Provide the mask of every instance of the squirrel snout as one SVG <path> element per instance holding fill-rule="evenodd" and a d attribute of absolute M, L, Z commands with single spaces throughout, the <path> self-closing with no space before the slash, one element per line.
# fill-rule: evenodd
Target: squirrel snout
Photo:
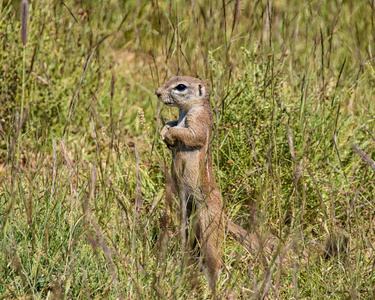
<path fill-rule="evenodd" d="M 161 89 L 159 88 L 155 90 L 155 94 L 159 97 L 161 94 Z"/>

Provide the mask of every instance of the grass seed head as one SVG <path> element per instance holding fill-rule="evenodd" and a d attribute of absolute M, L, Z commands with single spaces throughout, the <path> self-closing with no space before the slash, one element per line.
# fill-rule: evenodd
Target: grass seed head
<path fill-rule="evenodd" d="M 27 0 L 23 0 L 22 3 L 22 20 L 21 35 L 23 46 L 26 46 L 27 40 L 27 36 L 28 10 L 28 2 Z"/>

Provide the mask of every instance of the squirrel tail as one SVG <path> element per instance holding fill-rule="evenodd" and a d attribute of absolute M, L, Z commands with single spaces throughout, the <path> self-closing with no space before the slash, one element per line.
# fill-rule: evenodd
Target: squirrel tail
<path fill-rule="evenodd" d="M 251 253 L 257 253 L 257 252 L 262 250 L 263 247 L 266 252 L 271 253 L 274 248 L 273 242 L 271 237 L 271 240 L 264 241 L 255 233 L 250 233 L 246 230 L 240 226 L 229 220 L 227 221 L 229 231 L 234 238 L 240 243 Z"/>

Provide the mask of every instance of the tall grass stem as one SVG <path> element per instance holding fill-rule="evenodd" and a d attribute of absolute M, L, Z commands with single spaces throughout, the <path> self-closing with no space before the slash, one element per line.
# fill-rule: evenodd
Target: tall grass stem
<path fill-rule="evenodd" d="M 27 0 L 23 0 L 22 3 L 22 11 L 21 18 L 22 16 L 21 32 L 21 36 L 23 47 L 23 55 L 22 76 L 22 89 L 21 108 L 19 120 L 18 137 L 17 156 L 16 161 L 18 166 L 18 162 L 20 153 L 21 134 L 21 130 L 23 115 L 25 100 L 25 84 L 26 62 L 27 35 L 28 15 L 28 4 Z"/>

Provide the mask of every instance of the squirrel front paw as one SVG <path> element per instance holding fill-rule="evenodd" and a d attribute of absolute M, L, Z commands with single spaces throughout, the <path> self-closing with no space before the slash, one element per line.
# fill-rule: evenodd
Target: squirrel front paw
<path fill-rule="evenodd" d="M 170 125 L 165 125 L 160 133 L 161 136 L 163 140 L 167 145 L 169 147 L 175 147 L 176 145 L 176 140 L 173 136 L 173 127 L 169 126 Z"/>
<path fill-rule="evenodd" d="M 168 131 L 170 127 L 169 125 L 165 125 L 162 129 L 160 133 L 161 136 L 163 140 L 165 140 L 165 136 Z"/>

